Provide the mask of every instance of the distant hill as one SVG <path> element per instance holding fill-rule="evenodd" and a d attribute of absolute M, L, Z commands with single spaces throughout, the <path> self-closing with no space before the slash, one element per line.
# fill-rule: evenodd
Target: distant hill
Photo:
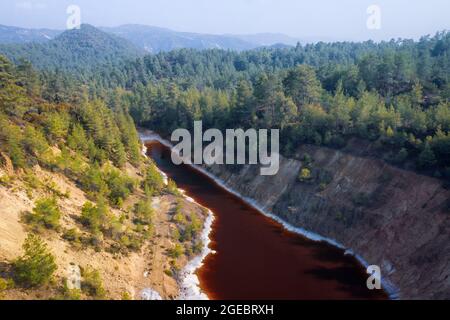
<path fill-rule="evenodd" d="M 124 59 L 130 59 L 142 56 L 145 52 L 126 40 L 104 32 L 90 25 L 82 25 L 80 29 L 68 30 L 57 36 L 53 39 L 42 43 L 37 42 L 21 44 L 0 45 L 0 53 L 4 54 L 14 61 L 23 58 L 27 59 L 39 68 L 57 68 L 69 70 L 75 70 L 79 68 L 89 68 L 94 66 Z"/>
<path fill-rule="evenodd" d="M 252 43 L 230 36 L 219 36 L 180 32 L 173 31 L 168 29 L 148 26 L 136 25 L 122 25 L 124 26 L 109 28 L 101 28 L 103 31 L 111 33 L 124 38 L 130 41 L 137 46 L 146 50 L 147 52 L 154 53 L 169 51 L 182 48 L 205 49 L 220 49 L 243 50 L 251 49 L 255 47 Z"/>
<path fill-rule="evenodd" d="M 264 46 L 268 47 L 280 45 L 289 46 L 295 46 L 300 40 L 283 34 L 275 33 L 258 33 L 260 34 L 240 35 L 228 35 L 235 37 L 253 44 L 259 47 Z"/>
<path fill-rule="evenodd" d="M 120 37 L 129 41 L 139 48 L 144 50 L 149 53 L 169 52 L 176 49 L 187 48 L 202 50 L 205 49 L 220 49 L 240 51 L 253 49 L 261 47 L 281 46 L 295 46 L 299 40 L 282 34 L 266 33 L 243 35 L 235 35 L 231 34 L 219 35 L 205 34 L 173 31 L 169 29 L 150 26 L 129 24 L 116 27 L 100 27 L 98 29 L 106 33 Z M 38 43 L 45 43 L 56 39 L 59 35 L 67 33 L 59 30 L 43 29 L 30 29 L 6 26 L 0 25 L 0 44 L 15 44 Z"/>
<path fill-rule="evenodd" d="M 52 39 L 63 32 L 58 30 L 44 29 L 28 29 L 16 27 L 0 25 L 0 43 L 3 44 L 24 43 L 35 42 L 45 42 Z"/>
<path fill-rule="evenodd" d="M 271 46 L 276 44 L 295 45 L 298 40 L 281 34 L 266 34 L 244 35 L 217 35 L 179 32 L 168 29 L 156 27 L 139 25 L 125 25 L 117 27 L 101 28 L 105 32 L 111 33 L 124 38 L 130 41 L 137 46 L 151 53 L 155 53 L 182 48 L 205 49 L 216 49 L 235 50 L 240 51 L 253 49 L 265 46 Z"/>

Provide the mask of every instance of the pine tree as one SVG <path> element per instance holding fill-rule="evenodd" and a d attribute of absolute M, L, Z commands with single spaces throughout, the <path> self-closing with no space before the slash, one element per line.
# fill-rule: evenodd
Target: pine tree
<path fill-rule="evenodd" d="M 311 104 L 318 103 L 320 99 L 321 93 L 321 85 L 316 76 L 316 74 L 313 68 L 306 65 L 302 65 L 291 71 L 290 70 L 287 76 L 283 81 L 283 83 L 286 95 L 291 97 L 298 107 L 301 108 L 307 104 Z"/>
<path fill-rule="evenodd" d="M 423 150 L 419 156 L 418 161 L 419 167 L 423 169 L 429 169 L 433 167 L 436 163 L 436 158 L 434 153 L 431 147 L 429 142 L 426 142 Z"/>
<path fill-rule="evenodd" d="M 16 282 L 26 287 L 34 287 L 43 285 L 49 282 L 53 274 L 57 268 L 55 261 L 55 257 L 52 255 L 44 241 L 38 236 L 31 234 L 29 234 L 25 241 L 24 246 L 23 244 L 24 255 L 16 260 L 13 265 L 14 275 Z"/>

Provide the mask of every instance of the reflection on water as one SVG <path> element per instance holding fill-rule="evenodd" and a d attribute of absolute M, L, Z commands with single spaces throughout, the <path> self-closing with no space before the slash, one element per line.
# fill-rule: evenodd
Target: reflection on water
<path fill-rule="evenodd" d="M 214 181 L 189 166 L 176 166 L 172 164 L 169 149 L 157 142 L 153 142 L 148 145 L 148 155 L 157 162 L 158 167 L 177 183 L 179 187 L 185 190 L 187 195 L 214 212 L 216 218 L 213 227 L 211 247 L 218 253 L 208 256 L 203 267 L 198 272 L 202 289 L 213 299 L 386 299 L 387 297 L 383 291 L 371 291 L 366 288 L 366 272 L 353 257 L 345 256 L 343 251 L 324 243 L 312 241 L 283 229 L 281 225 L 264 216 L 255 209 L 217 185 Z"/>

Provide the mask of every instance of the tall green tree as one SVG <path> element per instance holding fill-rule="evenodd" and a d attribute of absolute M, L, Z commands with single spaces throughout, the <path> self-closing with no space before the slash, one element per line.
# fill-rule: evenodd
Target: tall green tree
<path fill-rule="evenodd" d="M 14 277 L 16 282 L 26 287 L 35 287 L 43 285 L 49 282 L 57 268 L 55 261 L 55 258 L 49 250 L 45 242 L 38 236 L 29 233 L 23 245 L 24 254 L 13 263 Z"/>

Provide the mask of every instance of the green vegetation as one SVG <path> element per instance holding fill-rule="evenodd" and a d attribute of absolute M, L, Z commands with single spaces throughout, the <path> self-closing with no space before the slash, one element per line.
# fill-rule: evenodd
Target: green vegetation
<path fill-rule="evenodd" d="M 0 97 L 3 113 L 8 117 L 1 117 L 0 141 L 16 167 L 26 166 L 33 157 L 44 163 L 45 157 L 35 154 L 46 153 L 47 145 L 66 143 L 67 147 L 100 166 L 110 159 L 119 168 L 128 160 L 136 166 L 140 158 L 140 146 L 131 117 L 139 124 L 167 134 L 180 127 L 191 129 L 194 120 L 202 119 L 205 128 L 228 128 L 232 127 L 281 128 L 282 153 L 291 156 L 298 146 L 307 143 L 342 149 L 351 138 L 361 138 L 374 144 L 378 157 L 399 166 L 414 167 L 421 172 L 445 178 L 449 177 L 450 149 L 450 89 L 448 56 L 450 33 L 442 32 L 432 37 L 423 37 L 418 41 L 404 40 L 376 43 L 320 43 L 281 49 L 271 48 L 241 52 L 214 50 L 197 51 L 185 49 L 148 56 L 125 62 L 118 58 L 114 61 L 107 58 L 108 64 L 96 63 L 96 72 L 92 72 L 92 63 L 96 58 L 87 53 L 81 60 L 77 57 L 68 62 L 61 58 L 42 65 L 56 65 L 67 73 L 47 72 L 38 75 L 27 62 L 18 59 L 22 49 L 3 48 L 18 63 L 17 68 L 4 59 L 0 62 L 2 92 Z M 102 46 L 111 42 L 101 33 L 86 25 L 81 31 L 66 34 L 63 38 L 73 38 L 74 42 L 63 41 L 47 49 L 58 57 L 66 55 L 65 46 L 75 46 L 88 34 L 89 41 Z M 152 178 L 154 169 L 150 168 L 145 186 L 149 193 L 161 191 L 162 182 Z M 33 152 L 23 152 L 24 143 L 34 130 L 39 142 Z M 25 115 L 30 125 L 23 130 L 9 117 L 21 118 Z M 40 48 L 36 47 L 28 55 L 36 61 L 45 61 Z M 114 206 L 124 200 L 121 196 L 112 195 L 111 201 Z M 77 180 L 84 170 L 73 168 Z M 72 171 L 74 156 L 64 170 Z M 36 102 L 35 96 L 40 96 L 46 103 Z M 114 47 L 125 49 L 115 42 Z M 76 73 L 71 70 L 76 63 Z"/>
<path fill-rule="evenodd" d="M 180 196 L 181 194 L 176 184 L 172 179 L 168 179 L 167 190 L 170 194 L 177 196 Z"/>
<path fill-rule="evenodd" d="M 300 144 L 313 144 L 337 148 L 345 147 L 350 139 L 358 138 L 370 141 L 376 148 L 378 157 L 399 166 L 414 167 L 424 173 L 447 178 L 450 159 L 450 95 L 448 53 L 450 33 L 444 32 L 431 37 L 424 37 L 417 42 L 406 40 L 384 42 L 344 43 L 305 45 L 290 49 L 265 49 L 240 53 L 217 50 L 196 51 L 182 50 L 145 57 L 125 69 L 134 71 L 131 76 L 118 76 L 113 68 L 106 73 L 107 82 L 120 83 L 128 91 L 114 92 L 116 98 L 121 100 L 137 123 L 167 134 L 179 127 L 192 129 L 193 120 L 203 120 L 204 127 L 227 128 L 233 127 L 280 128 L 282 152 L 289 157 Z M 125 67 L 118 65 L 117 71 Z"/>
<path fill-rule="evenodd" d="M 122 294 L 122 298 L 121 299 L 125 301 L 132 300 L 131 294 L 127 291 L 126 291 Z"/>
<path fill-rule="evenodd" d="M 312 178 L 311 172 L 310 169 L 306 168 L 302 168 L 299 175 L 299 180 L 302 182 L 307 182 L 311 180 Z"/>
<path fill-rule="evenodd" d="M 1 176 L 0 177 L 0 185 L 8 187 L 11 185 L 11 177 L 7 175 L 3 175 Z"/>
<path fill-rule="evenodd" d="M 108 228 L 108 221 L 109 211 L 107 206 L 104 200 L 100 199 L 98 205 L 96 206 L 90 202 L 85 203 L 82 209 L 81 218 L 81 223 L 86 227 L 94 234 L 106 231 Z"/>
<path fill-rule="evenodd" d="M 180 257 L 184 252 L 184 249 L 182 245 L 178 243 L 169 251 L 169 256 L 175 259 Z"/>
<path fill-rule="evenodd" d="M 135 204 L 134 211 L 134 223 L 138 225 L 151 225 L 154 213 L 154 211 L 149 200 L 142 200 Z"/>
<path fill-rule="evenodd" d="M 34 210 L 25 217 L 34 228 L 59 229 L 61 213 L 56 199 L 70 196 L 50 181 L 41 181 L 31 173 L 36 164 L 46 170 L 65 175 L 85 191 L 90 201 L 83 206 L 78 227 L 62 231 L 61 237 L 77 245 L 92 245 L 96 249 L 119 253 L 142 249 L 143 242 L 152 236 L 154 212 L 151 205 L 151 197 L 165 194 L 180 195 L 175 182 L 169 179 L 167 187 L 154 162 L 142 167 L 141 146 L 134 123 L 168 135 L 179 127 L 191 130 L 194 120 L 203 120 L 203 128 L 281 128 L 281 153 L 293 157 L 301 144 L 311 144 L 339 149 L 347 147 L 350 141 L 363 142 L 368 145 L 372 155 L 393 164 L 450 181 L 450 66 L 449 61 L 450 33 L 444 32 L 422 38 L 418 41 L 404 40 L 376 43 L 320 43 L 281 49 L 271 48 L 241 52 L 218 50 L 180 50 L 141 57 L 130 45 L 84 25 L 81 30 L 70 32 L 50 43 L 19 46 L 0 46 L 0 50 L 13 59 L 16 65 L 0 55 L 0 161 L 9 158 L 20 179 L 24 180 L 28 196 L 32 199 L 34 190 L 41 189 L 51 197 L 37 200 Z M 39 237 L 30 235 L 24 246 L 25 254 L 13 263 L 15 279 L 20 285 L 32 287 L 47 283 L 56 269 L 54 258 Z M 168 253 L 173 259 L 201 251 L 202 244 L 199 240 L 200 220 L 195 212 L 187 212 L 180 201 L 172 215 L 174 245 Z M 317 183 L 319 190 L 325 190 L 333 179 L 333 174 L 316 169 L 310 156 L 304 155 L 301 172 L 294 172 L 302 183 Z M 105 294 L 99 272 L 89 269 L 83 272 L 83 292 L 95 298 L 104 298 Z M 351 197 L 355 207 L 371 206 L 373 195 L 360 193 Z M 130 164 L 139 169 L 144 177 L 140 183 L 126 174 Z M 10 186 L 17 175 L 1 175 L 0 185 Z M 337 212 L 337 219 L 349 222 L 351 214 Z M 19 57 L 26 57 L 43 69 L 36 72 L 31 64 Z M 134 199 L 139 188 L 145 192 L 145 198 Z M 65 292 L 62 296 L 76 298 L 78 293 Z M 388 176 L 379 179 L 388 182 Z M 5 284 L 0 282 L 0 292 Z M 124 201 L 130 209 L 124 209 Z"/>
<path fill-rule="evenodd" d="M 82 239 L 82 236 L 77 229 L 73 228 L 65 231 L 62 236 L 63 239 L 77 245 L 81 243 Z"/>
<path fill-rule="evenodd" d="M 59 221 L 61 217 L 61 212 L 58 207 L 57 202 L 55 198 L 45 198 L 37 201 L 32 213 L 26 214 L 25 217 L 26 222 L 36 228 L 43 227 L 50 229 L 57 230 L 59 227 Z"/>
<path fill-rule="evenodd" d="M 14 287 L 14 283 L 12 279 L 5 279 L 0 276 L 0 299 L 1 301 L 4 297 L 6 290 L 10 289 L 10 288 Z"/>
<path fill-rule="evenodd" d="M 81 300 L 82 298 L 82 291 L 79 289 L 69 289 L 67 285 L 67 279 L 64 279 L 63 282 L 62 288 L 60 288 L 61 293 L 54 298 L 54 300 L 61 300 L 74 301 Z"/>
<path fill-rule="evenodd" d="M 202 248 L 201 241 L 198 239 L 203 226 L 201 221 L 195 213 L 186 214 L 181 201 L 179 201 L 174 210 L 172 219 L 176 226 L 172 233 L 172 238 L 177 242 L 174 248 L 170 249 L 169 256 L 173 258 L 178 258 L 181 254 L 186 254 L 189 256 L 200 252 Z"/>
<path fill-rule="evenodd" d="M 81 288 L 82 292 L 91 297 L 100 300 L 105 299 L 106 295 L 106 291 L 103 286 L 103 282 L 99 271 L 89 267 L 82 270 L 82 276 L 83 280 L 81 284 Z"/>
<path fill-rule="evenodd" d="M 111 169 L 106 171 L 105 181 L 108 188 L 109 192 L 108 196 L 111 203 L 118 206 L 134 191 L 136 182 L 130 178 L 126 175 L 121 173 L 120 171 L 115 169 Z"/>
<path fill-rule="evenodd" d="M 72 159 L 86 159 L 92 164 L 97 163 L 101 164 L 108 160 L 112 161 L 116 166 L 121 167 L 128 158 L 133 165 L 138 165 L 140 161 L 140 145 L 133 121 L 126 111 L 119 106 L 113 111 L 101 100 L 97 98 L 89 98 L 86 91 L 76 93 L 75 89 L 71 92 L 75 98 L 62 102 L 60 88 L 70 90 L 74 88 L 65 87 L 59 83 L 52 96 L 47 96 L 40 90 L 29 92 L 28 87 L 32 85 L 42 88 L 55 85 L 56 79 L 45 79 L 41 81 L 32 76 L 36 73 L 31 67 L 24 62 L 15 66 L 0 55 L 0 117 L 0 150 L 4 152 L 9 156 L 16 167 L 26 167 L 37 162 L 44 166 L 55 166 L 63 170 L 71 170 L 68 160 Z M 64 150 L 59 162 L 49 156 L 49 147 L 55 145 Z M 72 173 L 82 173 L 76 170 Z M 70 150 L 65 149 L 66 145 Z"/>
<path fill-rule="evenodd" d="M 158 194 L 162 192 L 165 186 L 164 185 L 164 181 L 155 164 L 151 163 L 147 168 L 147 171 L 144 179 L 142 183 L 142 188 L 151 194 L 155 194 L 154 193 Z"/>
<path fill-rule="evenodd" d="M 130 250 L 138 251 L 144 243 L 144 241 L 150 239 L 153 233 L 153 223 L 152 225 L 153 211 L 148 200 L 140 200 L 134 207 L 133 216 L 128 218 L 124 214 L 120 217 L 115 217 L 109 210 L 104 200 L 100 199 L 96 206 L 89 201 L 83 206 L 80 221 L 87 229 L 91 235 L 89 244 L 95 246 L 97 250 L 101 250 L 106 238 L 113 241 L 108 250 L 114 253 L 121 252 L 126 253 Z M 64 237 L 71 241 L 78 241 L 75 239 L 84 239 L 76 233 L 70 230 L 65 233 Z"/>
<path fill-rule="evenodd" d="M 38 236 L 31 234 L 29 234 L 25 241 L 24 246 L 23 244 L 24 255 L 13 262 L 14 278 L 15 282 L 25 287 L 35 287 L 43 285 L 49 282 L 57 268 L 55 261 L 55 257 L 51 254 L 43 240 Z"/>
<path fill-rule="evenodd" d="M 61 34 L 53 40 L 43 43 L 16 44 L 8 45 L 0 45 L 0 52 L 18 60 L 23 57 L 32 62 L 37 66 L 50 70 L 56 70 L 54 69 L 75 71 L 83 68 L 94 72 L 97 65 L 112 63 L 118 60 L 126 59 L 130 59 L 141 56 L 143 52 L 135 47 L 127 41 L 115 36 L 103 32 L 89 25 L 83 24 L 80 29 L 75 29 Z M 82 43 L 82 48 L 77 46 L 78 43 Z"/>

